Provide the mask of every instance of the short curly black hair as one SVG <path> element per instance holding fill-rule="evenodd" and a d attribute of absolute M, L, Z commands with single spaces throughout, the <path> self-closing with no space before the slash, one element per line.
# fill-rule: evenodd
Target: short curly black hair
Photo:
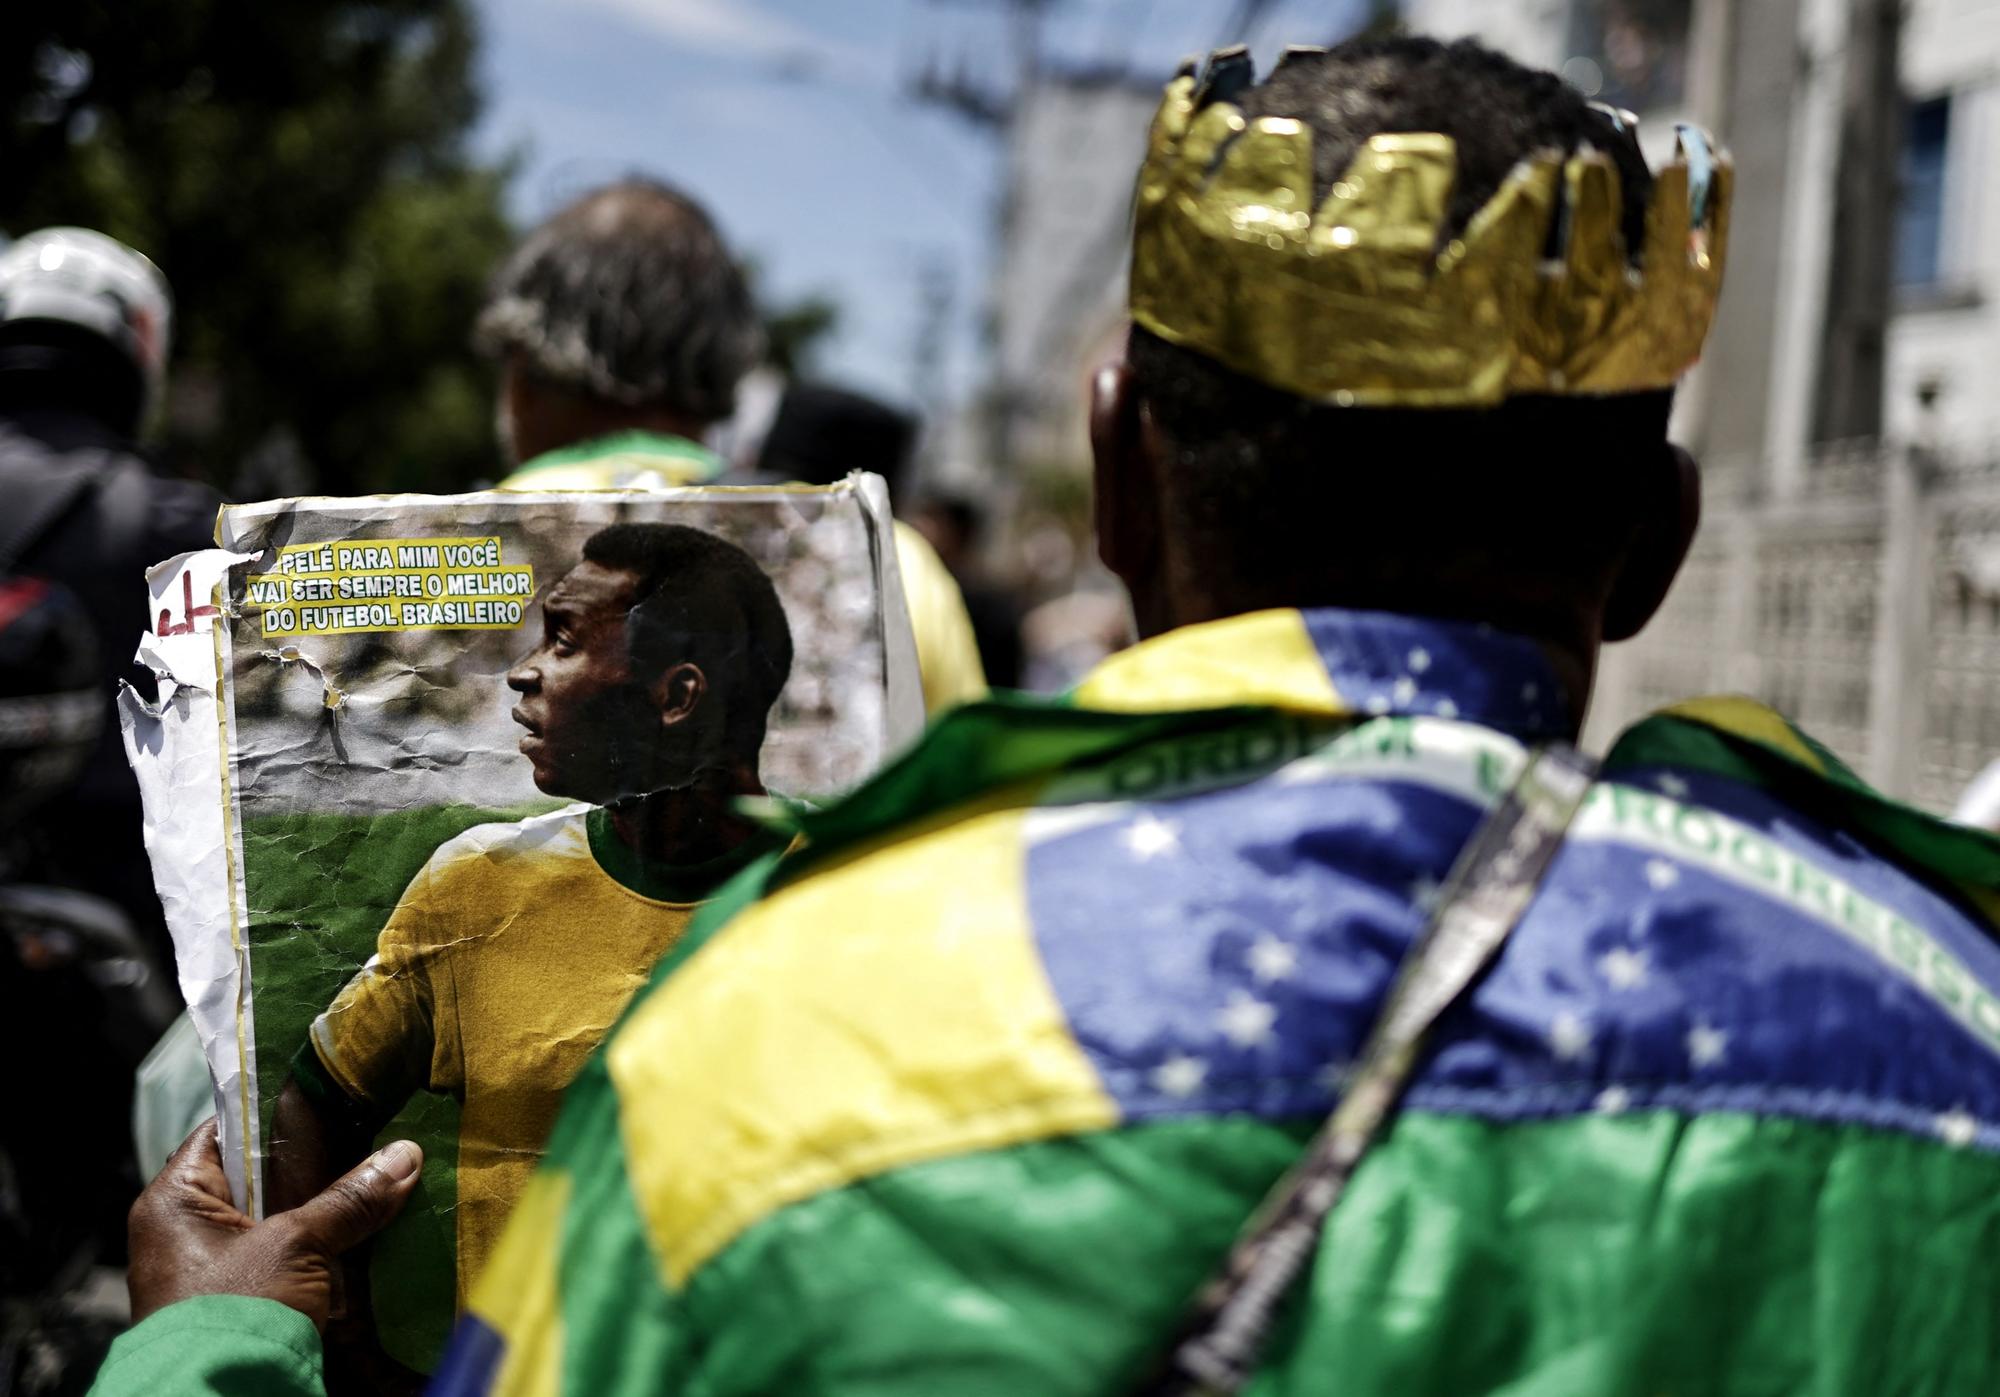
<path fill-rule="evenodd" d="M 763 742 L 769 714 L 789 678 L 794 654 L 791 628 L 772 580 L 743 549 L 716 535 L 680 524 L 626 522 L 601 529 L 584 543 L 584 560 L 633 574 L 636 580 L 626 625 L 628 651 L 635 674 L 654 677 L 675 663 L 695 662 L 721 700 L 724 738 L 734 752 L 753 759 Z"/>
<path fill-rule="evenodd" d="M 1456 147 L 1457 177 L 1447 209 L 1444 239 L 1461 232 L 1521 160 L 1538 151 L 1600 150 L 1617 165 L 1624 196 L 1628 243 L 1638 247 L 1654 179 L 1634 141 L 1619 131 L 1609 114 L 1553 73 L 1529 68 L 1470 39 L 1447 43 L 1427 37 L 1400 36 L 1351 42 L 1322 52 L 1294 51 L 1263 81 L 1235 99 L 1247 119 L 1283 115 L 1302 121 L 1311 130 L 1316 197 L 1323 198 L 1371 137 L 1384 132 L 1436 132 L 1451 136 Z"/>

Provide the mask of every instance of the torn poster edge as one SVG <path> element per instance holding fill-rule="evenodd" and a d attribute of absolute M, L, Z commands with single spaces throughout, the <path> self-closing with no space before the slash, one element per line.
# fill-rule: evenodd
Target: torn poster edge
<path fill-rule="evenodd" d="M 926 711 L 911 615 L 894 534 L 896 526 L 885 479 L 875 473 L 855 471 L 845 478 L 855 486 L 860 504 L 870 526 L 870 542 L 873 549 L 885 671 L 884 764 L 915 743 L 925 729 Z"/>
<path fill-rule="evenodd" d="M 228 606 L 225 580 L 230 568 L 256 561 L 258 554 L 212 549 L 180 554 L 148 569 L 149 623 L 135 658 L 155 675 L 159 695 L 152 704 L 122 683 L 117 701 L 121 738 L 142 794 L 145 845 L 175 951 L 177 981 L 214 1081 L 221 1157 L 236 1204 L 254 1218 L 263 1216 L 261 1173 L 255 1145 L 262 1136 L 256 1077 L 256 1053 L 238 809 L 229 779 L 230 719 L 223 651 L 228 628 L 214 624 Z"/>

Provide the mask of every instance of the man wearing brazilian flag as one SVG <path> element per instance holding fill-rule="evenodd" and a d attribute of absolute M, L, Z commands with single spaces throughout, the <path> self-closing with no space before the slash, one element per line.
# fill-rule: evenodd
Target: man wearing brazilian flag
<path fill-rule="evenodd" d="M 993 702 L 959 710 L 857 796 L 802 820 L 810 849 L 748 870 L 680 943 L 577 1084 L 438 1378 L 444 1392 L 785 1394 L 1466 1393 L 1988 1391 L 2000 1384 L 1993 1220 L 2000 1193 L 2000 845 L 1886 801 L 1777 716 L 1742 699 L 1686 704 L 1625 733 L 1590 783 L 1559 744 L 1576 734 L 1600 644 L 1636 633 L 1662 599 L 1696 524 L 1696 471 L 1665 439 L 1672 384 L 1696 356 L 1720 288 L 1731 170 L 1697 131 L 1652 175 L 1626 119 L 1479 47 L 1400 39 L 1292 53 L 1260 84 L 1235 52 L 1169 86 L 1136 197 L 1129 354 L 1098 378 L 1093 418 L 1102 552 L 1131 586 L 1145 642 L 1109 661 L 1063 703 Z M 274 1255 L 307 1270 L 399 1197 L 394 1159 L 350 1179 L 335 1214 L 231 1235 L 188 1218 L 206 1156 L 198 1136 L 140 1206 L 133 1287 L 141 1314 L 185 1295 L 122 1341 L 103 1390 L 192 1390 L 230 1364 L 309 1390 L 316 1377 L 309 1327 L 310 1294 L 262 1280 Z M 1505 944 L 1461 995 L 1388 995 L 1401 966 L 1448 972 L 1425 928 L 1485 923 Z M 1265 1199 L 1280 1222 L 1291 1274 L 1221 1266 Z M 1332 1114 L 1330 1169 L 1285 1178 Z M 1421 1053 L 1383 1052 L 1402 1022 L 1434 1013 Z M 1393 1102 L 1392 1118 L 1357 1134 L 1355 1104 Z M 1527 818 L 1562 786 L 1562 820 Z"/>

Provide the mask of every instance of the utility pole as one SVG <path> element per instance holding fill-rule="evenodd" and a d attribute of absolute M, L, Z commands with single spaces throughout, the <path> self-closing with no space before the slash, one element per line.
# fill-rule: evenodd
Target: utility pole
<path fill-rule="evenodd" d="M 1829 277 L 1820 356 L 1814 432 L 1816 441 L 1879 437 L 1882 431 L 1886 340 L 1892 301 L 1892 275 L 1905 109 L 1898 75 L 1904 0 L 1849 0 Z"/>
<path fill-rule="evenodd" d="M 928 459 L 941 432 L 946 396 L 951 330 L 956 288 L 952 266 L 944 256 L 935 254 L 922 258 L 917 269 L 918 323 L 913 342 L 910 387 L 914 402 L 926 427 L 919 445 L 918 472 L 932 463 Z"/>
<path fill-rule="evenodd" d="M 1013 138 L 1019 112 L 1043 76 L 1043 23 L 1048 11 L 1062 0 L 929 0 L 933 6 L 948 4 L 997 8 L 1006 17 L 1012 61 L 1011 90 L 1002 90 L 975 81 L 961 58 L 949 74 L 933 59 L 910 87 L 916 100 L 949 109 L 1005 144 Z M 1020 415 L 1018 391 L 998 371 L 991 376 L 980 410 L 991 468 L 1004 472 L 1014 459 L 1017 421 Z M 1004 195 L 997 222 L 1003 245 L 1009 235 L 1009 201 Z"/>
<path fill-rule="evenodd" d="M 910 85 L 910 92 L 917 100 L 951 110 L 976 126 L 1005 135 L 1019 100 L 1033 85 L 1042 70 L 1042 24 L 1046 12 L 1057 0 L 931 0 L 931 4 L 994 5 L 1006 14 L 1014 73 L 1012 91 L 1000 91 L 973 81 L 962 58 L 948 74 L 934 57 Z"/>

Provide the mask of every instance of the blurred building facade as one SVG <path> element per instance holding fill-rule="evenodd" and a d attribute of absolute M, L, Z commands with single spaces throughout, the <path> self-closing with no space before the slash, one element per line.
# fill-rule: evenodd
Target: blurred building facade
<path fill-rule="evenodd" d="M 1083 441 L 1083 382 L 1092 352 L 1122 329 L 1131 186 L 1159 94 L 1159 82 L 1112 72 L 1049 73 L 1023 90 L 1009 133 L 992 302 L 992 384 L 987 423 L 995 459 L 1041 463 L 1073 462 Z"/>
<path fill-rule="evenodd" d="M 993 275 L 987 292 L 990 343 L 985 393 L 950 429 L 935 483 L 982 499 L 994 524 L 986 539 L 991 571 L 1016 586 L 1030 605 L 1079 593 L 1096 635 L 1106 609 L 1122 616 L 1122 592 L 1095 560 L 1089 536 L 1087 378 L 1125 330 L 1124 293 L 1132 183 L 1161 84 L 1123 70 L 1063 70 L 1047 66 L 1022 85 L 1006 124 L 1005 170 Z M 1059 606 L 1029 627 L 1031 652 L 1066 648 L 1037 641 L 1042 622 L 1067 615 Z M 1060 678 L 1036 671 L 1039 683 L 1057 683 Z"/>

